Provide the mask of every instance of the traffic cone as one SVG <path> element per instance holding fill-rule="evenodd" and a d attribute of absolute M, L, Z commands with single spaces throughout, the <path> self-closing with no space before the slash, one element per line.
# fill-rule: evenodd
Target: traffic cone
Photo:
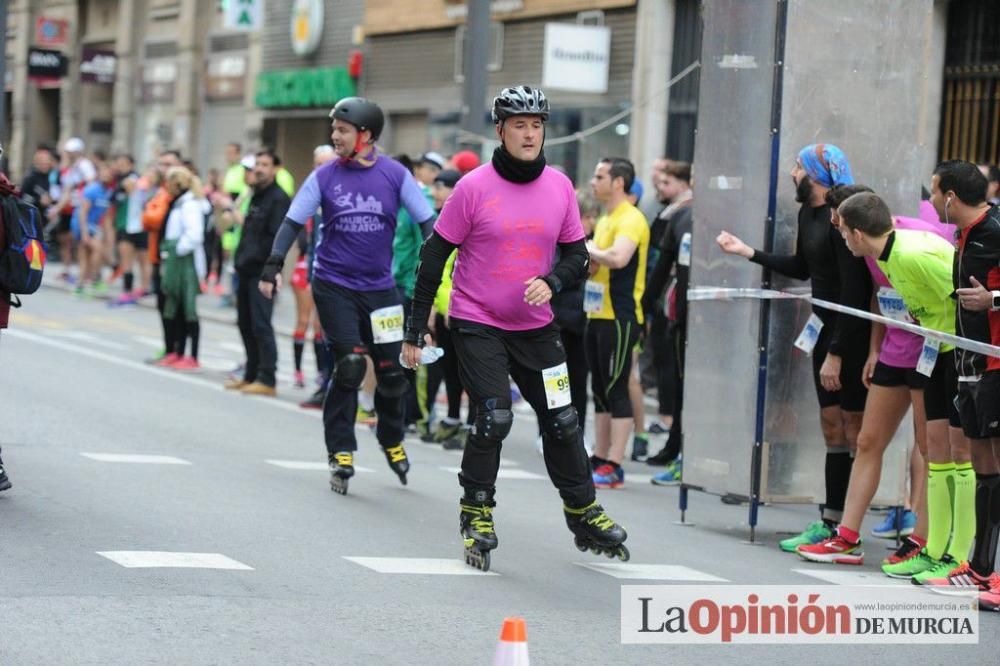
<path fill-rule="evenodd" d="M 525 619 L 518 617 L 505 618 L 493 662 L 494 666 L 529 666 L 529 658 L 526 634 L 526 624 Z"/>

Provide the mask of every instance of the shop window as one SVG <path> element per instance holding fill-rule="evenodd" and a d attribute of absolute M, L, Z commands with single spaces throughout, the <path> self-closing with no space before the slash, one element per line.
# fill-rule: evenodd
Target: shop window
<path fill-rule="evenodd" d="M 605 16 L 603 10 L 590 10 L 588 11 L 583 11 L 578 13 L 576 19 L 577 24 L 589 26 L 605 26 Z"/>
<path fill-rule="evenodd" d="M 488 72 L 497 72 L 502 70 L 504 26 L 502 22 L 490 22 L 487 67 Z M 455 53 L 455 81 L 461 83 L 464 79 L 463 71 L 464 67 L 464 56 L 465 26 L 461 25 L 456 28 Z"/>

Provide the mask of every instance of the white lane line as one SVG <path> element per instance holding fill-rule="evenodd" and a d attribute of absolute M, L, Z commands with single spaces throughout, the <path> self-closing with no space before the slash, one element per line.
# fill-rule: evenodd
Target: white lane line
<path fill-rule="evenodd" d="M 547 477 L 520 469 L 503 469 L 502 466 L 497 475 L 497 479 L 528 480 L 546 480 Z M 456 474 L 461 471 L 461 467 L 439 467 L 444 471 Z"/>
<path fill-rule="evenodd" d="M 163 349 L 164 343 L 162 339 L 148 336 L 138 335 L 133 335 L 131 339 L 141 344 L 156 349 Z"/>
<path fill-rule="evenodd" d="M 266 463 L 282 468 L 292 470 L 329 471 L 329 465 L 326 463 L 310 461 L 278 460 L 265 460 Z M 375 469 L 359 466 L 355 466 L 355 471 L 361 473 L 376 473 Z"/>
<path fill-rule="evenodd" d="M 188 568 L 254 571 L 252 567 L 221 554 L 213 553 L 168 552 L 161 551 L 98 551 L 97 554 L 127 568 Z"/>
<path fill-rule="evenodd" d="M 132 454 L 94 453 L 81 452 L 81 456 L 101 462 L 120 463 L 147 464 L 184 465 L 192 465 L 189 461 L 172 456 L 160 455 Z"/>
<path fill-rule="evenodd" d="M 730 582 L 726 579 L 719 577 L 681 565 L 635 564 L 601 563 L 590 563 L 576 562 L 577 565 L 618 579 L 715 582 Z"/>
<path fill-rule="evenodd" d="M 880 586 L 911 585 L 908 580 L 890 578 L 880 572 L 870 571 L 854 571 L 834 570 L 839 569 L 838 565 L 825 565 L 826 568 L 818 569 L 797 568 L 790 571 L 836 585 L 855 585 L 870 586 L 875 585 Z"/>
<path fill-rule="evenodd" d="M 80 331 L 54 330 L 49 332 L 50 335 L 81 341 L 88 344 L 119 351 L 127 350 L 129 347 L 123 344 L 111 341 L 105 340 L 96 335 Z"/>
<path fill-rule="evenodd" d="M 203 369 L 214 371 L 228 372 L 231 371 L 239 365 L 239 363 L 225 358 L 201 355 L 199 361 Z"/>
<path fill-rule="evenodd" d="M 345 559 L 380 573 L 391 574 L 445 575 L 498 576 L 496 572 L 483 572 L 468 565 L 459 559 L 417 558 L 359 557 L 344 556 Z"/>
<path fill-rule="evenodd" d="M 322 412 L 317 410 L 305 410 L 294 404 L 272 398 L 238 395 L 230 391 L 226 391 L 221 384 L 211 380 L 200 379 L 195 376 L 183 374 L 171 370 L 126 359 L 80 346 L 49 338 L 44 336 L 15 329 L 4 331 L 4 337 L 13 337 L 59 349 L 79 356 L 83 356 L 106 362 L 121 367 L 133 369 L 160 377 L 229 394 L 241 399 L 261 401 L 273 407 L 320 419 L 322 418 Z"/>

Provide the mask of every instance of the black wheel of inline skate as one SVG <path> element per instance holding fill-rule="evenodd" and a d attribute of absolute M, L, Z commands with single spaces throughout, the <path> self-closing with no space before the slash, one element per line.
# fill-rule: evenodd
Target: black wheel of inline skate
<path fill-rule="evenodd" d="M 613 549 L 602 549 L 603 554 L 608 558 L 610 559 L 614 559 L 616 555 L 615 550 Z"/>
<path fill-rule="evenodd" d="M 331 490 L 338 494 L 347 495 L 349 479 L 337 476 L 332 476 L 330 482 Z"/>
<path fill-rule="evenodd" d="M 465 560 L 466 564 L 484 572 L 488 571 L 490 566 L 490 555 L 489 551 L 481 551 L 474 547 L 467 547 L 465 550 Z"/>
<path fill-rule="evenodd" d="M 580 552 L 586 552 L 588 549 L 588 545 L 579 538 L 581 537 L 575 537 L 574 541 L 575 545 Z"/>
<path fill-rule="evenodd" d="M 630 553 L 628 549 L 623 544 L 618 547 L 617 555 L 618 559 L 624 562 L 628 562 L 630 558 Z"/>

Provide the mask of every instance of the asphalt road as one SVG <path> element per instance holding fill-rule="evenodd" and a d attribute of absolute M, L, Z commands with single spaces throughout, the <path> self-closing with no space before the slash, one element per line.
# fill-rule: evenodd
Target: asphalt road
<path fill-rule="evenodd" d="M 203 321 L 201 374 L 183 375 L 143 364 L 159 345 L 158 320 L 149 308 L 114 309 L 49 288 L 27 300 L 0 340 L 0 446 L 14 487 L 0 496 L 0 664 L 490 664 L 504 616 L 524 616 L 534 664 L 798 663 L 998 663 L 1000 614 L 979 614 L 984 641 L 978 645 L 796 646 L 622 645 L 619 593 L 623 584 L 700 585 L 708 592 L 736 584 L 813 585 L 845 573 L 837 582 L 881 582 L 876 565 L 891 544 L 869 538 L 867 563 L 859 569 L 808 564 L 777 550 L 776 540 L 815 518 L 813 507 L 764 507 L 756 545 L 747 545 L 746 507 L 722 505 L 716 497 L 692 493 L 688 516 L 695 526 L 676 526 L 678 490 L 649 484 L 650 467 L 629 464 L 626 490 L 598 491 L 607 511 L 629 530 L 630 566 L 608 569 L 612 561 L 576 551 L 562 517 L 561 504 L 534 449 L 534 418 L 522 411 L 505 446 L 496 517 L 500 548 L 493 553 L 492 576 L 465 567 L 458 530 L 458 454 L 408 439 L 413 468 L 406 488 L 391 474 L 368 428 L 359 427 L 358 472 L 347 497 L 329 490 L 319 414 L 296 405 L 309 391 L 290 387 L 290 341 L 280 339 L 279 398 L 248 398 L 221 390 L 226 372 L 242 360 L 238 334 L 232 325 Z"/>

